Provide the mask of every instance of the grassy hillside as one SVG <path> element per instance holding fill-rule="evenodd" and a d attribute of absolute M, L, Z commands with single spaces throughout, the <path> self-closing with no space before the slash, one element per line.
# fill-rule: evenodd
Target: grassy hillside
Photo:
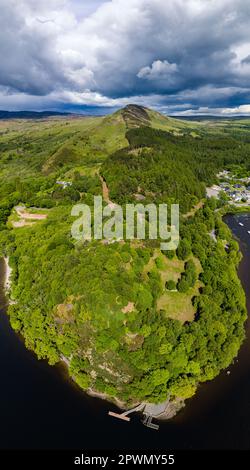
<path fill-rule="evenodd" d="M 141 106 L 135 105 L 128 105 L 123 109 L 115 114 L 118 116 L 122 116 L 126 124 L 127 129 L 138 128 L 145 126 L 151 127 L 155 129 L 171 132 L 176 135 L 181 135 L 184 133 L 188 134 L 195 131 L 201 127 L 199 123 L 194 122 L 190 123 L 187 121 L 183 121 L 172 118 L 165 116 L 158 112 Z"/>

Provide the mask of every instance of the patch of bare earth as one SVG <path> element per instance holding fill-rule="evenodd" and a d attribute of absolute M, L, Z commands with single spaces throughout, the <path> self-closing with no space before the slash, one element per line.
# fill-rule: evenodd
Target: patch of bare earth
<path fill-rule="evenodd" d="M 135 306 L 136 305 L 132 302 L 128 302 L 127 306 L 125 306 L 122 310 L 122 312 L 126 314 L 126 313 L 130 313 L 134 310 Z"/>
<path fill-rule="evenodd" d="M 58 304 L 56 308 L 55 315 L 54 313 L 57 322 L 60 323 L 70 323 L 74 321 L 73 308 L 73 304 Z"/>
<path fill-rule="evenodd" d="M 19 221 L 13 221 L 12 224 L 13 228 L 20 228 L 34 225 L 35 224 L 31 222 L 27 222 L 23 219 Z"/>
<path fill-rule="evenodd" d="M 19 220 L 12 220 L 11 223 L 14 228 L 19 228 L 26 227 L 34 225 L 36 221 L 41 221 L 46 219 L 47 217 L 47 213 L 37 213 L 27 212 L 26 208 L 22 206 L 16 206 L 14 209 L 16 216 L 18 216 Z M 38 211 L 41 209 L 35 209 Z"/>
<path fill-rule="evenodd" d="M 47 218 L 47 214 L 34 213 L 30 213 L 26 211 L 25 212 L 25 208 L 21 208 L 17 207 L 15 208 L 16 212 L 20 218 L 30 220 L 44 220 Z"/>
<path fill-rule="evenodd" d="M 139 334 L 127 333 L 125 337 L 125 342 L 127 343 L 129 351 L 133 352 L 141 348 L 144 342 L 144 336 Z"/>

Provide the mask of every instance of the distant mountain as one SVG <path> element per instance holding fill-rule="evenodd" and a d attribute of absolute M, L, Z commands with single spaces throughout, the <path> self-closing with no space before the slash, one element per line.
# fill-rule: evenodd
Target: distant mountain
<path fill-rule="evenodd" d="M 231 116 L 205 115 L 195 115 L 193 116 L 175 116 L 176 119 L 179 119 L 185 121 L 197 121 L 195 122 L 204 121 L 213 121 L 220 120 L 218 121 L 238 120 L 249 120 L 250 118 L 250 116 L 243 115 L 235 116 Z"/>
<path fill-rule="evenodd" d="M 151 127 L 155 129 L 179 133 L 190 128 L 190 124 L 179 119 L 174 117 L 169 117 L 158 112 L 154 110 L 141 106 L 134 104 L 130 104 L 125 107 L 112 115 L 108 116 L 109 120 L 113 122 L 116 119 L 122 119 L 125 124 L 127 129 L 136 128 L 143 126 Z"/>
<path fill-rule="evenodd" d="M 0 110 L 0 119 L 2 120 L 17 119 L 42 119 L 51 117 L 56 116 L 67 116 L 71 114 L 72 113 L 65 113 L 49 111 L 40 112 L 26 111 L 16 111 L 12 112 L 8 111 Z"/>

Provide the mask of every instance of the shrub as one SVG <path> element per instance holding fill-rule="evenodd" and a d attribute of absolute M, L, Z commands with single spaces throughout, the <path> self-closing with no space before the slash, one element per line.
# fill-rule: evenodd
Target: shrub
<path fill-rule="evenodd" d="M 171 291 L 176 290 L 176 283 L 172 280 L 170 280 L 166 282 L 166 288 Z"/>
<path fill-rule="evenodd" d="M 178 286 L 178 291 L 181 293 L 186 293 L 189 289 L 190 287 L 187 281 L 183 278 L 179 281 Z"/>
<path fill-rule="evenodd" d="M 185 240 L 181 240 L 177 249 L 177 255 L 180 260 L 185 260 L 190 256 L 191 252 L 191 246 L 189 241 L 184 239 Z"/>

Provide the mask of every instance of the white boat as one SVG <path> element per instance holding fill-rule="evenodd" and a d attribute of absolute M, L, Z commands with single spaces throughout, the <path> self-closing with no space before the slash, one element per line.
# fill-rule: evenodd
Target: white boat
<path fill-rule="evenodd" d="M 239 224 L 240 226 L 244 226 L 244 224 L 240 222 Z"/>
<path fill-rule="evenodd" d="M 248 234 L 250 234 L 250 231 L 248 231 Z"/>

